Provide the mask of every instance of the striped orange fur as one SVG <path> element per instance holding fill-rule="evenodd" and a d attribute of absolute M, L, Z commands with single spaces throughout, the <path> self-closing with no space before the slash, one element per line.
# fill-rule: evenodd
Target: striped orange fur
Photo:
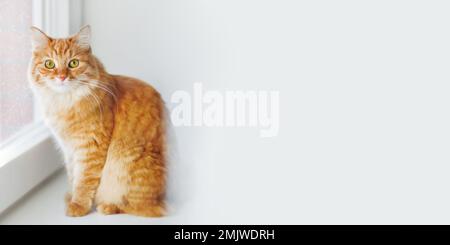
<path fill-rule="evenodd" d="M 64 154 L 69 182 L 69 191 L 66 197 L 66 215 L 71 216 L 83 216 L 89 213 L 94 206 L 102 214 L 126 213 L 134 215 L 156 217 L 165 214 L 164 200 L 166 179 L 165 156 L 165 138 L 164 105 L 160 95 L 154 88 L 142 81 L 132 78 L 107 73 L 100 61 L 93 55 L 90 45 L 90 27 L 83 27 L 76 35 L 63 39 L 51 38 L 38 29 L 33 27 L 32 34 L 33 51 L 29 72 L 31 86 L 44 109 L 45 119 Z M 72 59 L 78 61 L 71 64 Z M 77 63 L 76 67 L 70 66 Z"/>

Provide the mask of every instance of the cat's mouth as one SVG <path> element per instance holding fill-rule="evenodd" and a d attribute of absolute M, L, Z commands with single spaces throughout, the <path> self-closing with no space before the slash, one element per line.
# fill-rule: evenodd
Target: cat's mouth
<path fill-rule="evenodd" d="M 68 80 L 63 81 L 57 80 L 49 80 L 48 79 L 47 84 L 50 88 L 56 92 L 61 93 L 65 93 L 70 91 L 73 90 L 73 84 Z"/>

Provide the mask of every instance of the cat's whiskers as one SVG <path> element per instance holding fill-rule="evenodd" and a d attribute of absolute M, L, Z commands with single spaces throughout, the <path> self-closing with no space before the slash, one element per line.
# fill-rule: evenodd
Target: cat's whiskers
<path fill-rule="evenodd" d="M 100 99 L 96 94 L 91 91 L 88 94 L 94 101 L 99 109 L 100 114 L 101 122 L 103 122 L 103 107 L 101 106 Z M 96 107 L 94 103 L 94 105 L 90 102 L 94 102 L 92 100 L 88 98 L 89 103 L 95 108 Z M 77 82 L 81 84 L 86 84 L 79 81 L 74 80 L 74 82 Z"/>
<path fill-rule="evenodd" d="M 92 83 L 85 80 L 80 80 L 78 81 L 88 85 L 94 86 L 98 88 L 102 89 L 110 94 L 114 99 L 116 103 L 117 101 L 117 97 L 113 92 L 107 85 L 102 83 L 99 81 L 98 80 L 96 84 Z"/>
<path fill-rule="evenodd" d="M 101 122 L 103 122 L 103 107 L 101 105 L 100 100 L 96 94 L 94 93 L 90 93 L 90 96 L 91 94 L 98 105 L 100 112 Z"/>
<path fill-rule="evenodd" d="M 116 112 L 118 109 L 118 101 L 117 97 L 109 88 L 102 84 L 100 85 L 99 83 L 95 84 L 82 80 L 77 80 L 76 82 L 89 86 L 90 86 L 101 89 L 102 90 L 111 95 L 115 103 L 116 107 Z"/>

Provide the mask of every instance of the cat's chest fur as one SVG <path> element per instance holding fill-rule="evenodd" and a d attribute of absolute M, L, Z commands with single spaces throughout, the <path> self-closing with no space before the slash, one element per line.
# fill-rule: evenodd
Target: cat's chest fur
<path fill-rule="evenodd" d="M 45 120 L 47 125 L 48 125 L 57 144 L 64 156 L 65 163 L 68 164 L 72 162 L 74 153 L 76 148 L 76 141 L 64 132 L 66 127 L 65 123 L 52 119 L 48 118 Z"/>
<path fill-rule="evenodd" d="M 77 94 L 58 94 L 45 97 L 41 95 L 41 103 L 44 113 L 44 120 L 50 129 L 58 145 L 62 151 L 66 162 L 68 164 L 72 162 L 74 155 L 81 140 L 79 137 L 75 137 L 76 132 L 69 130 L 71 126 L 78 123 L 82 123 L 83 119 L 78 112 L 81 102 L 86 99 L 85 91 L 82 91 Z"/>

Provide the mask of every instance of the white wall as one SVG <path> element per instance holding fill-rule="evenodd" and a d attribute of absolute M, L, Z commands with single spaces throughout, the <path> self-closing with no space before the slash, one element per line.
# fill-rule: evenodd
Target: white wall
<path fill-rule="evenodd" d="M 447 24 L 450 20 L 448 1 L 360 1 L 212 0 L 130 0 L 90 0 L 85 3 L 84 22 L 93 26 L 93 48 L 110 72 L 132 76 L 147 80 L 160 90 L 170 107 L 170 94 L 179 89 L 192 91 L 193 82 L 201 82 L 208 90 L 276 90 L 280 92 L 280 129 L 278 137 L 260 138 L 257 128 L 232 128 L 176 127 L 175 131 L 179 159 L 174 163 L 176 179 L 180 184 L 175 190 L 181 204 L 176 214 L 182 223 L 218 223 L 387 224 L 450 223 L 450 177 L 450 126 L 449 108 L 450 102 L 450 37 Z"/>

